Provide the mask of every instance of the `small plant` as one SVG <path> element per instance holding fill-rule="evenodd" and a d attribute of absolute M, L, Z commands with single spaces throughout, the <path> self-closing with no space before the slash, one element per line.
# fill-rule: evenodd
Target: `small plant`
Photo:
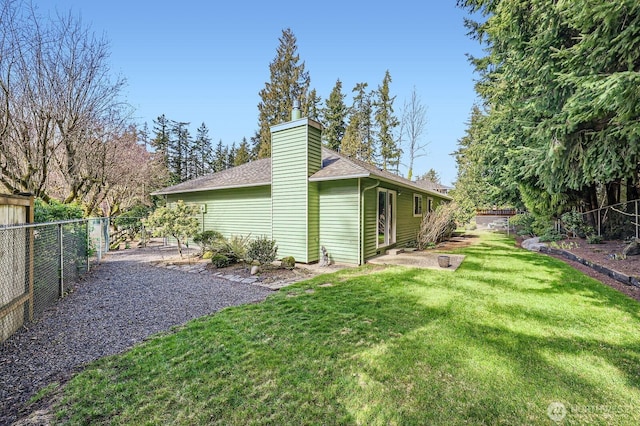
<path fill-rule="evenodd" d="M 603 240 L 602 236 L 595 234 L 590 234 L 592 235 L 587 235 L 586 239 L 588 244 L 600 244 L 604 241 Z"/>
<path fill-rule="evenodd" d="M 265 265 L 273 262 L 277 256 L 277 250 L 276 241 L 268 239 L 265 235 L 250 242 L 247 251 L 246 257 L 250 262 L 257 261 L 261 265 Z"/>
<path fill-rule="evenodd" d="M 218 253 L 212 256 L 211 259 L 212 264 L 217 268 L 223 268 L 228 266 L 231 264 L 231 260 L 226 256 L 222 254 Z"/>
<path fill-rule="evenodd" d="M 194 236 L 193 241 L 201 247 L 201 252 L 203 256 L 207 252 L 219 252 L 222 247 L 223 247 L 224 239 L 223 235 L 219 232 L 214 230 L 207 230 L 199 233 Z"/>
<path fill-rule="evenodd" d="M 281 259 L 281 266 L 286 269 L 291 270 L 295 269 L 295 264 L 296 262 L 294 257 L 290 256 Z"/>
<path fill-rule="evenodd" d="M 547 231 L 545 234 L 540 236 L 540 242 L 549 242 L 562 240 L 565 237 L 557 231 L 552 229 Z"/>
<path fill-rule="evenodd" d="M 214 253 L 215 252 L 209 251 L 207 251 L 202 254 L 202 259 L 211 259 L 213 257 Z"/>
<path fill-rule="evenodd" d="M 232 262 L 243 261 L 246 259 L 248 246 L 249 242 L 249 236 L 244 237 L 240 235 L 235 235 L 223 242 L 220 252 L 229 258 Z"/>

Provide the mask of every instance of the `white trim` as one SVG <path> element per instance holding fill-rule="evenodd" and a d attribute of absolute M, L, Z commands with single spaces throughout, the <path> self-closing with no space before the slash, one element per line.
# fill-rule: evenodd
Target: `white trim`
<path fill-rule="evenodd" d="M 317 178 L 309 177 L 309 181 L 311 182 L 330 181 L 339 180 L 343 180 L 357 178 L 365 178 L 371 176 L 369 175 L 371 174 L 367 173 L 365 174 L 361 174 L 342 176 L 335 176 L 323 177 Z"/>
<path fill-rule="evenodd" d="M 377 188 L 376 205 L 376 248 L 383 248 L 395 244 L 397 240 L 397 204 L 398 196 L 396 190 L 385 188 Z M 380 244 L 379 236 L 380 214 L 379 207 L 380 209 L 380 193 L 385 192 L 385 222 L 384 242 Z M 394 201 L 389 204 L 390 195 L 393 194 Z M 390 215 L 392 219 L 390 223 L 386 221 L 386 218 Z"/>

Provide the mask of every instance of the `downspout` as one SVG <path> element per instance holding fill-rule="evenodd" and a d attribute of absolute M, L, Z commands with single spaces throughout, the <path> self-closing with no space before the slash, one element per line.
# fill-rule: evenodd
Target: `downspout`
<path fill-rule="evenodd" d="M 360 243 L 361 247 L 360 254 L 360 264 L 363 265 L 364 263 L 365 238 L 365 214 L 364 210 L 365 210 L 364 196 L 366 191 L 376 188 L 380 185 L 380 180 L 376 180 L 376 184 L 364 188 L 361 193 L 360 207 L 361 213 L 361 230 Z"/>

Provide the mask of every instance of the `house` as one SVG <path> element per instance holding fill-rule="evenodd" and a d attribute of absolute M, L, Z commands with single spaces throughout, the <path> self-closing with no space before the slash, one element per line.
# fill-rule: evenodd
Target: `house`
<path fill-rule="evenodd" d="M 417 186 L 434 191 L 447 195 L 453 188 L 453 187 L 441 184 L 442 183 L 435 182 L 429 179 L 423 178 L 425 179 L 419 179 L 414 182 Z"/>
<path fill-rule="evenodd" d="M 321 145 L 321 124 L 307 118 L 299 118 L 299 112 L 295 109 L 291 121 L 271 127 L 272 143 L 272 156 L 165 188 L 153 194 L 165 196 L 168 204 L 179 200 L 200 206 L 200 218 L 203 228 L 215 230 L 227 237 L 234 235 L 266 236 L 276 241 L 279 256 L 293 256 L 298 263 L 313 263 L 320 260 L 322 247 L 327 251 L 331 262 L 357 265 L 394 247 L 405 247 L 415 240 L 424 212 L 451 198 L 436 191 L 419 187 L 413 182 L 363 162 L 343 156 Z"/>

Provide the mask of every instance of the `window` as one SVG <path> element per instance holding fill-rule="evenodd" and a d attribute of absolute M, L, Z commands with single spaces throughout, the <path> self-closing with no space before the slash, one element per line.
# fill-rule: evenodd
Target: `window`
<path fill-rule="evenodd" d="M 432 212 L 433 210 L 433 200 L 432 198 L 428 198 L 427 201 L 427 212 Z"/>
<path fill-rule="evenodd" d="M 423 210 L 423 202 L 422 195 L 418 194 L 414 194 L 413 199 L 413 215 L 414 217 L 418 217 L 422 216 Z"/>

